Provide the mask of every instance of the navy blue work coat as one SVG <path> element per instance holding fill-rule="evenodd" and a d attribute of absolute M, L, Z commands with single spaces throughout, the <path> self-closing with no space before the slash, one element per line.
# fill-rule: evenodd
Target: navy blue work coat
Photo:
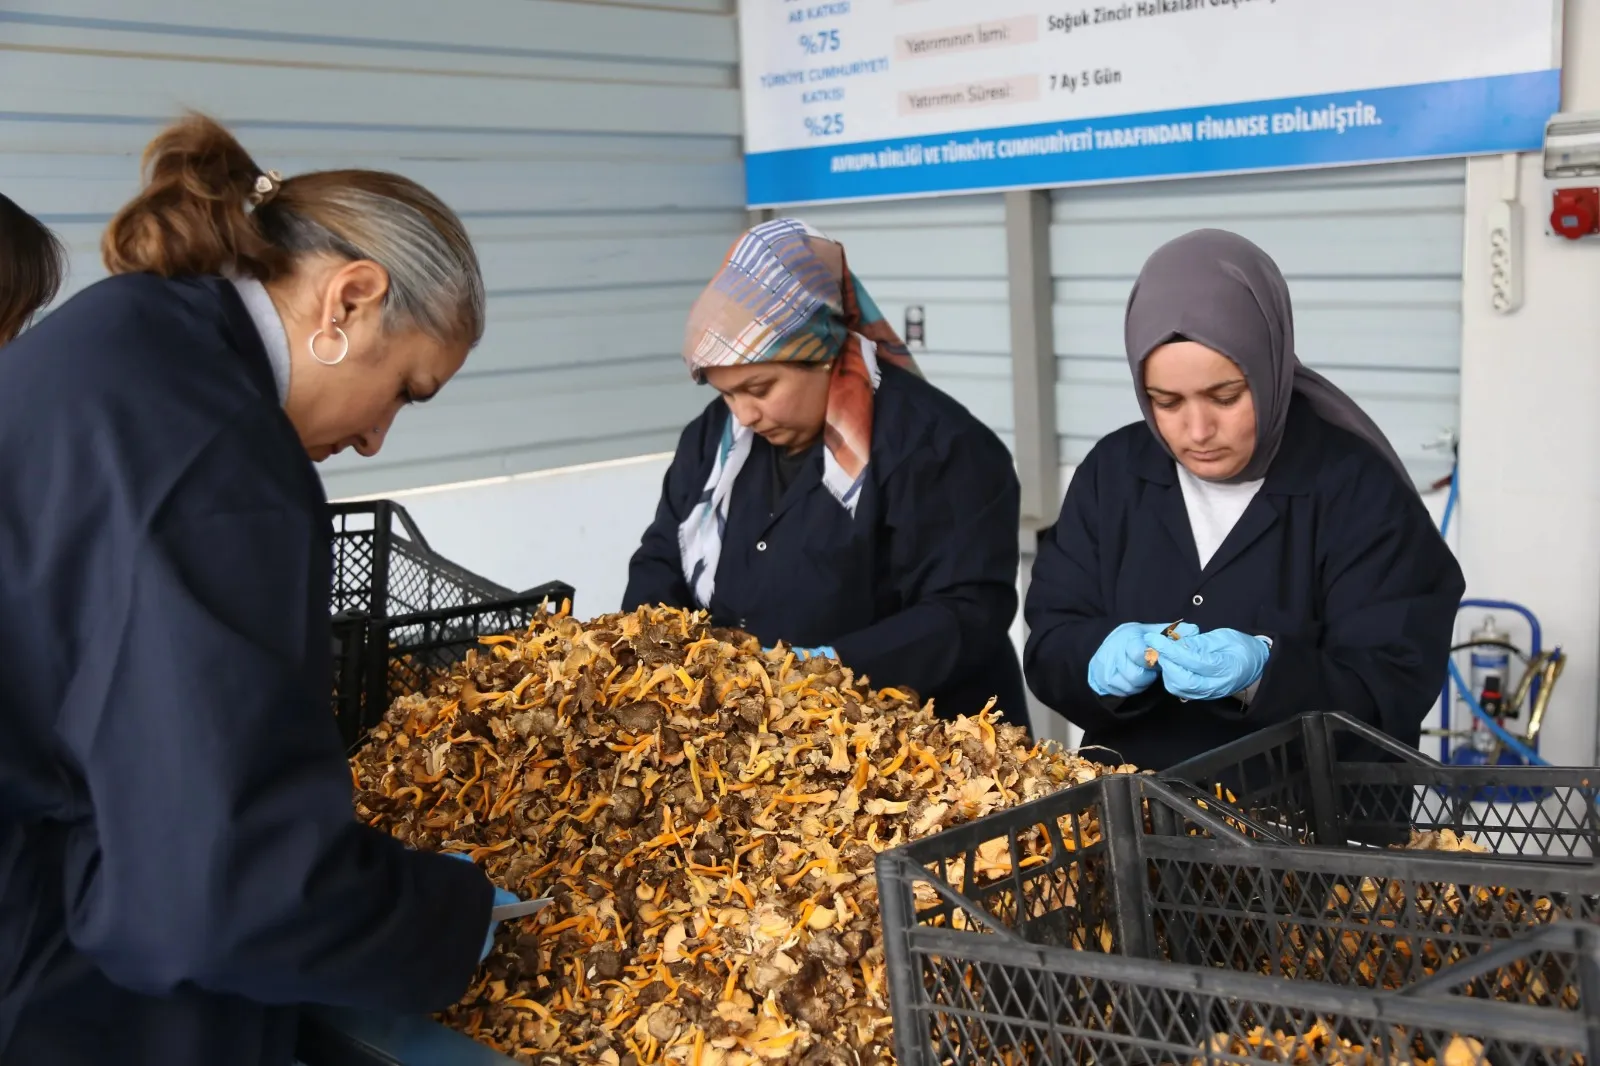
<path fill-rule="evenodd" d="M 1143 422 L 1113 432 L 1093 449 L 1073 476 L 1058 523 L 1042 535 L 1024 613 L 1031 631 L 1024 651 L 1028 684 L 1039 698 L 1085 730 L 1085 742 L 1107 746 L 1141 767 L 1158 770 L 1308 710 L 1343 711 L 1410 745 L 1418 742 L 1421 722 L 1440 693 L 1464 578 L 1414 489 L 1370 445 L 1322 420 L 1298 397 L 1292 404 L 1282 444 L 1258 494 L 1203 571 L 1172 461 Z M 1087 685 L 1088 662 L 1107 635 L 1122 622 L 1165 623 L 1181 619 L 1207 630 L 1231 628 L 1274 640 L 1261 685 L 1248 707 L 1235 698 L 1182 703 L 1160 684 L 1126 701 L 1098 697 Z"/>
<path fill-rule="evenodd" d="M 351 777 L 330 709 L 330 525 L 319 480 L 279 402 L 265 349 L 232 285 L 215 277 L 172 282 L 144 275 L 106 279 L 78 295 L 0 353 L 0 750 L 0 1062 L 7 1066 L 284 1066 L 291 1061 L 299 1002 L 411 1011 L 442 1009 L 466 991 L 487 926 L 492 891 L 479 870 L 441 856 L 417 853 L 354 819 Z"/>
<path fill-rule="evenodd" d="M 842 662 L 878 686 L 905 687 L 933 700 L 940 715 L 975 714 L 993 696 L 1011 723 L 1028 723 L 1021 670 L 1008 632 L 1017 608 L 1019 488 L 1011 456 L 1000 440 L 956 401 L 908 371 L 885 365 L 875 400 L 868 475 L 853 518 L 822 483 L 823 455 L 816 447 L 776 503 L 770 447 L 759 437 L 735 484 L 710 608 L 714 624 L 746 630 L 770 646 L 781 640 L 796 647 L 833 646 Z M 665 479 L 657 513 L 631 563 L 624 609 L 656 603 L 688 608 L 696 606 L 683 572 L 677 529 L 701 495 L 730 412 L 719 397 L 684 431 Z"/>

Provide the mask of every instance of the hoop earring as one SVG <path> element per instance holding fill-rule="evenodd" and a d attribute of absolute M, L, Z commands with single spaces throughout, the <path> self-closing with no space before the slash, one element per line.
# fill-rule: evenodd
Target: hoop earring
<path fill-rule="evenodd" d="M 348 356 L 349 346 L 349 340 L 342 328 L 335 325 L 333 329 L 339 336 L 343 342 L 341 350 L 338 356 L 330 360 L 324 359 L 318 355 L 315 345 L 317 338 L 323 335 L 324 330 L 318 329 L 311 337 L 308 344 L 311 357 L 317 362 L 326 366 L 334 366 L 339 364 Z"/>

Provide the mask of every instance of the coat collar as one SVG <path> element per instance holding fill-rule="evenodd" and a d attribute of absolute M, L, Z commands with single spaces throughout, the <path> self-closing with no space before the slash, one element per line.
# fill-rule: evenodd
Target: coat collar
<path fill-rule="evenodd" d="M 264 285 L 254 278 L 242 275 L 228 277 L 244 304 L 269 358 L 281 404 L 287 402 L 291 373 L 291 358 L 286 331 L 278 311 Z"/>
<path fill-rule="evenodd" d="M 252 382 L 264 397 L 271 397 L 277 406 L 282 406 L 271 358 L 255 321 L 240 294 L 233 284 L 221 277 L 207 277 L 202 282 L 215 294 L 222 312 L 224 326 Z"/>
<path fill-rule="evenodd" d="M 1285 496 L 1307 495 L 1314 491 L 1319 464 L 1323 434 L 1321 421 L 1305 400 L 1297 395 L 1292 401 L 1279 451 L 1268 471 L 1261 490 L 1262 495 Z M 1138 444 L 1134 464 L 1139 476 L 1146 481 L 1177 489 L 1177 477 L 1173 460 L 1151 432 L 1144 435 Z"/>
<path fill-rule="evenodd" d="M 781 517 L 812 492 L 823 490 L 823 460 L 822 449 L 819 444 L 811 449 L 777 504 L 769 524 Z"/>
<path fill-rule="evenodd" d="M 313 463 L 304 451 L 297 432 L 283 408 L 271 357 L 257 324 L 245 302 L 234 285 L 222 277 L 212 276 L 200 279 L 214 294 L 221 311 L 222 325 L 249 379 L 260 395 L 278 411 L 284 433 L 302 457 L 308 497 L 323 517 L 319 525 L 322 537 L 331 538 L 331 520 L 327 512 L 328 505 L 325 486 Z"/>

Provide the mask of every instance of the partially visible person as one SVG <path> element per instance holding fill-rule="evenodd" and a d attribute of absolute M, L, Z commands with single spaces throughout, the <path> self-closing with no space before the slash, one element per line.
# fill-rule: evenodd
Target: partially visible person
<path fill-rule="evenodd" d="M 52 231 L 6 196 L 0 193 L 0 346 L 11 341 L 27 327 L 37 313 L 54 299 L 59 290 L 66 271 L 65 249 Z"/>
<path fill-rule="evenodd" d="M 495 891 L 475 865 L 413 850 L 355 820 L 351 778 L 330 708 L 331 523 L 314 462 L 346 448 L 374 456 L 402 407 L 435 395 L 455 374 L 484 329 L 485 295 L 477 258 L 461 221 L 428 191 L 397 175 L 350 169 L 281 178 L 260 168 L 226 129 L 196 116 L 163 131 L 145 152 L 146 185 L 109 225 L 101 251 L 112 276 L 86 288 L 7 346 L 0 364 L 0 671 L 8 680 L 0 716 L 0 1057 L 3 1066 L 289 1066 L 301 1003 L 420 1013 L 444 1008 L 464 994 L 483 954 Z"/>
<path fill-rule="evenodd" d="M 716 624 L 747 630 L 769 646 L 779 641 L 838 660 L 877 685 L 912 688 L 942 715 L 975 714 L 992 698 L 1014 723 L 1028 723 L 1020 664 L 1008 633 L 1017 607 L 1019 488 L 1011 456 L 997 436 L 952 398 L 929 384 L 848 266 L 843 247 L 796 219 L 777 219 L 745 233 L 691 312 L 683 354 L 692 375 L 720 393 L 682 434 L 654 518 L 631 562 L 624 608 L 658 604 L 709 611 Z"/>

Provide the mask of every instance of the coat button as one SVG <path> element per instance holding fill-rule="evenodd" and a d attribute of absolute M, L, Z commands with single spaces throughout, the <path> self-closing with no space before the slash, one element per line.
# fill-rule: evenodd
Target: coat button
<path fill-rule="evenodd" d="M 1195 606 L 1201 606 L 1204 602 L 1204 597 L 1199 594 L 1195 594 L 1192 599 L 1192 604 Z"/>
<path fill-rule="evenodd" d="M 768 546 L 766 541 L 761 541 L 755 546 L 759 552 L 765 552 Z"/>

